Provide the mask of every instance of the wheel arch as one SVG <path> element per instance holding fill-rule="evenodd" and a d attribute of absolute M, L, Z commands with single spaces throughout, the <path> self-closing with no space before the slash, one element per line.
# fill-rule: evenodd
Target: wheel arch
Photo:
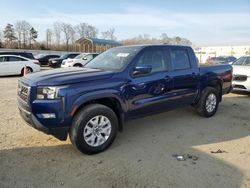
<path fill-rule="evenodd" d="M 223 100 L 222 99 L 222 91 L 223 81 L 220 79 L 219 78 L 212 80 L 208 81 L 207 87 L 212 87 L 216 89 L 219 93 L 219 101 Z"/>
<path fill-rule="evenodd" d="M 102 94 L 102 96 L 96 96 L 92 94 L 88 94 L 88 96 L 81 96 L 74 104 L 71 109 L 70 114 L 72 117 L 84 107 L 90 104 L 101 104 L 106 106 L 110 108 L 116 113 L 119 123 L 119 131 L 121 131 L 123 130 L 124 118 L 124 112 L 126 111 L 125 106 L 125 105 L 118 96 L 117 96 L 113 94 Z"/>
<path fill-rule="evenodd" d="M 21 70 L 21 74 L 22 76 L 24 72 L 25 66 L 24 67 L 23 66 Z M 32 67 L 28 66 L 25 67 L 27 68 L 31 69 L 31 72 L 33 72 L 33 71 Z"/>

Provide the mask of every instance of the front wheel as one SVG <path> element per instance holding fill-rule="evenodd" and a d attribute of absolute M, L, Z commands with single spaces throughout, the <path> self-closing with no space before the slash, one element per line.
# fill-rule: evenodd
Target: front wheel
<path fill-rule="evenodd" d="M 73 123 L 70 129 L 69 136 L 72 143 L 77 149 L 86 154 L 93 154 L 101 152 L 108 148 L 114 140 L 116 136 L 118 128 L 118 120 L 116 115 L 113 110 L 106 106 L 99 104 L 92 104 L 87 106 L 82 109 L 76 114 L 74 118 Z"/>
<path fill-rule="evenodd" d="M 198 104 L 195 105 L 195 107 L 197 111 L 200 115 L 205 117 L 209 117 L 213 116 L 216 112 L 218 108 L 219 102 L 219 93 L 215 88 L 211 87 L 208 87 L 203 90 L 199 101 Z"/>

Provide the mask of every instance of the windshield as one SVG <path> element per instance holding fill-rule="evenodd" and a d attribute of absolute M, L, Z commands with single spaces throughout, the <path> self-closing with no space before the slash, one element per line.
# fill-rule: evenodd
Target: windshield
<path fill-rule="evenodd" d="M 59 57 L 62 59 L 67 59 L 69 55 L 68 54 L 64 54 Z"/>
<path fill-rule="evenodd" d="M 83 54 L 78 55 L 73 59 L 80 59 L 86 56 L 88 54 L 83 53 Z"/>
<path fill-rule="evenodd" d="M 232 64 L 234 65 L 239 65 L 246 66 L 250 66 L 250 57 L 242 57 L 240 58 L 236 61 Z"/>
<path fill-rule="evenodd" d="M 215 58 L 215 61 L 225 61 L 227 59 L 224 57 L 219 57 Z"/>
<path fill-rule="evenodd" d="M 117 48 L 113 48 L 106 51 L 99 55 L 87 64 L 85 67 L 90 68 L 106 70 L 113 70 L 118 71 L 123 69 L 135 56 L 140 50 L 140 48 L 138 47 L 119 47 Z"/>
<path fill-rule="evenodd" d="M 44 54 L 39 54 L 34 57 L 37 59 L 47 56 Z"/>

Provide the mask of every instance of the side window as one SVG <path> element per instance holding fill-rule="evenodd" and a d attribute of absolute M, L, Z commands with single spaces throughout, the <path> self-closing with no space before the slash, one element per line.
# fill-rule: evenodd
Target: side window
<path fill-rule="evenodd" d="M 250 57 L 247 57 L 246 62 L 245 60 L 245 65 L 248 65 L 249 67 L 250 63 Z"/>
<path fill-rule="evenodd" d="M 6 58 L 4 57 L 0 57 L 0 62 L 5 62 L 6 60 Z"/>
<path fill-rule="evenodd" d="M 163 71 L 167 71 L 164 59 L 164 54 L 162 50 L 148 50 L 150 51 L 145 51 L 141 56 L 138 61 L 137 66 L 144 65 L 148 65 L 152 66 L 152 70 L 151 73 Z"/>
<path fill-rule="evenodd" d="M 176 70 L 188 69 L 191 68 L 189 59 L 188 54 L 189 53 L 185 50 L 171 50 L 171 60 L 173 65 L 173 69 Z"/>
<path fill-rule="evenodd" d="M 75 58 L 77 56 L 74 54 L 70 54 L 68 58 Z"/>
<path fill-rule="evenodd" d="M 93 55 L 89 54 L 91 55 L 88 55 L 82 58 L 85 59 L 87 60 L 85 61 L 89 61 L 93 59 Z"/>
<path fill-rule="evenodd" d="M 23 59 L 22 58 L 9 56 L 8 59 L 9 63 L 11 61 L 27 61 Z"/>
<path fill-rule="evenodd" d="M 234 65 L 243 65 L 246 60 L 246 57 L 242 57 L 240 58 L 236 61 L 232 64 Z"/>

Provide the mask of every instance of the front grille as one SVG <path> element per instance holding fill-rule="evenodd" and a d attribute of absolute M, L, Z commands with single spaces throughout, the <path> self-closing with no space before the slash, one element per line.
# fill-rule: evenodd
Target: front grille
<path fill-rule="evenodd" d="M 20 82 L 18 84 L 18 95 L 21 99 L 27 103 L 28 103 L 29 97 L 30 88 L 29 87 L 25 85 Z"/>
<path fill-rule="evenodd" d="M 235 85 L 232 87 L 236 88 L 241 89 L 246 89 L 246 87 L 242 85 Z"/>
<path fill-rule="evenodd" d="M 247 80 L 247 76 L 245 75 L 234 75 L 234 76 L 233 80 L 236 81 L 246 81 Z"/>

